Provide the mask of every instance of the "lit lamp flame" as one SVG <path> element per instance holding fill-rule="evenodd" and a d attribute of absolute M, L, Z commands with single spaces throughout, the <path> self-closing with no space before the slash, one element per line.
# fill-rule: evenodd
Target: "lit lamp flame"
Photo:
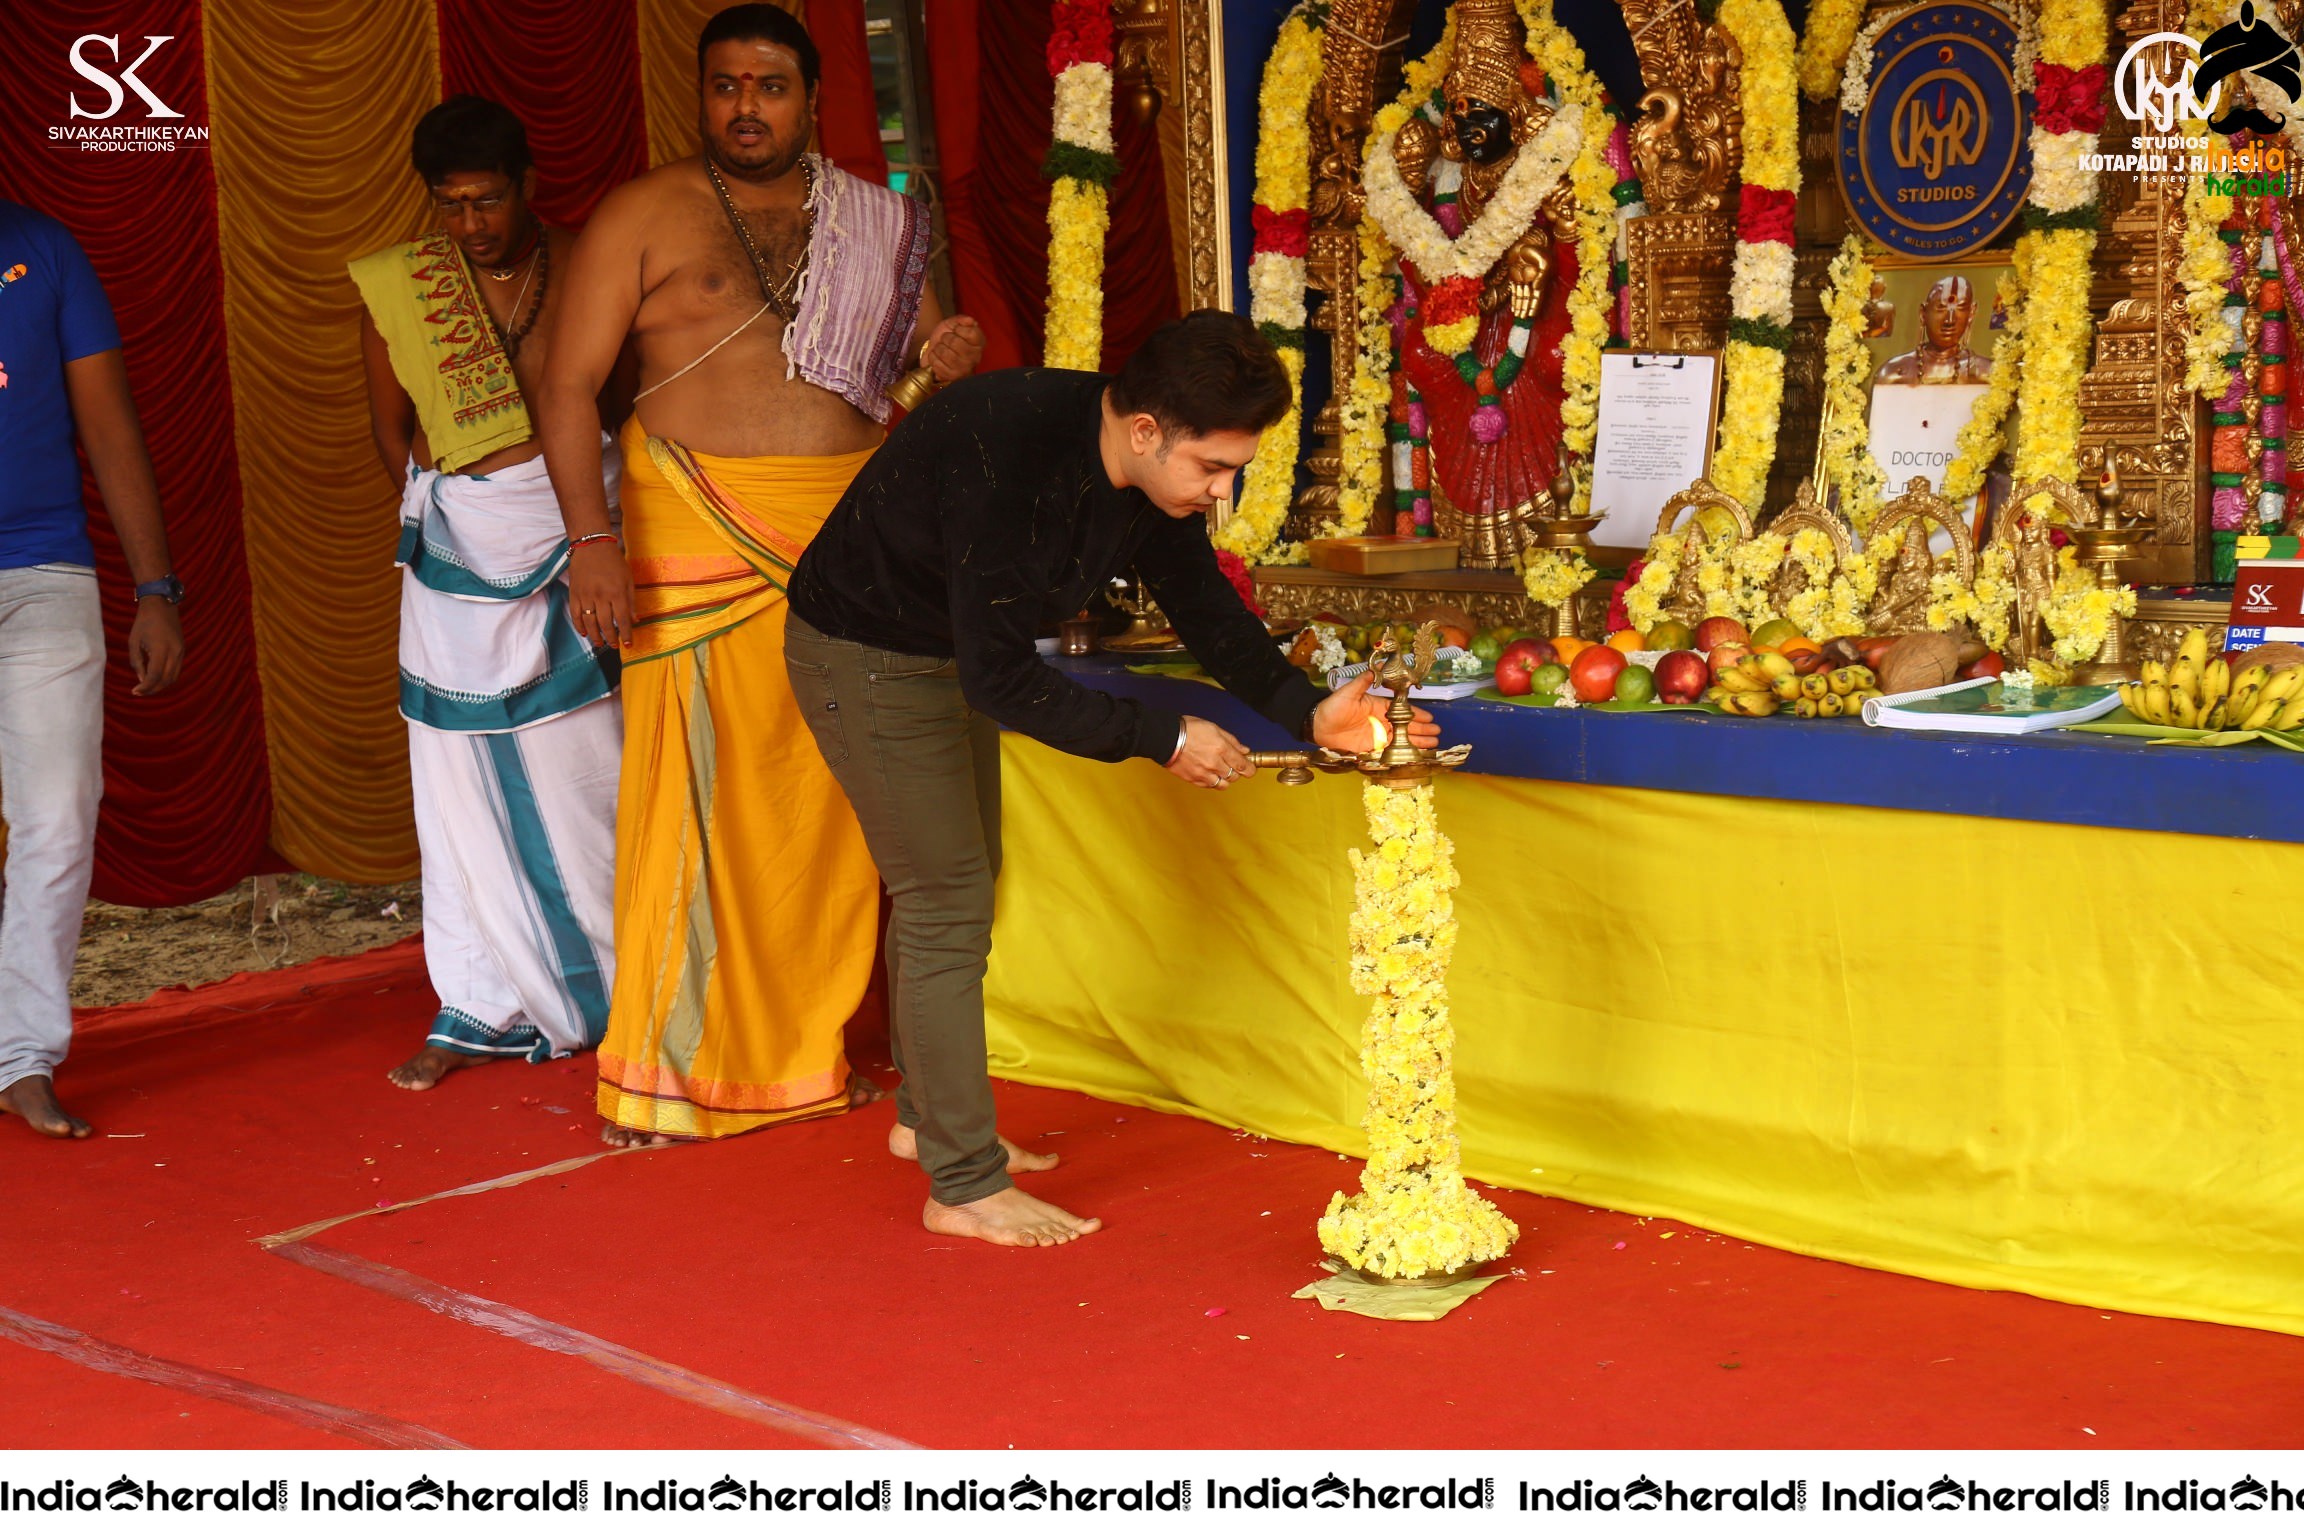
<path fill-rule="evenodd" d="M 1390 744 L 1390 732 L 1385 718 L 1380 715 L 1370 715 L 1369 720 L 1371 740 L 1370 750 L 1372 754 L 1382 754 Z"/>

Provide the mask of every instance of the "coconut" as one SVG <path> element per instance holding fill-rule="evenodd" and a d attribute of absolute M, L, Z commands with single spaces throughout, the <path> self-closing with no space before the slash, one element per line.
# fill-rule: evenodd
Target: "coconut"
<path fill-rule="evenodd" d="M 1902 636 L 1885 652 L 1878 670 L 1879 683 L 1884 693 L 1891 695 L 1920 691 L 1953 682 L 1960 665 L 1958 643 L 1947 635 L 1924 632 Z"/>

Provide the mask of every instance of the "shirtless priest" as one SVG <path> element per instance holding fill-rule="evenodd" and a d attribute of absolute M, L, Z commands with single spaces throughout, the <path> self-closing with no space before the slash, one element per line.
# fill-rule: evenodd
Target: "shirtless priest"
<path fill-rule="evenodd" d="M 784 670 L 785 585 L 804 548 L 884 436 L 889 388 L 920 358 L 944 384 L 970 373 L 982 352 L 981 330 L 967 317 L 941 318 L 925 284 L 931 233 L 924 205 L 850 176 L 806 151 L 814 121 L 819 55 L 802 24 L 774 5 L 725 9 L 707 22 L 698 43 L 701 155 L 660 166 L 604 198 L 574 248 L 542 401 L 544 449 L 574 545 L 571 602 L 580 632 L 623 651 L 626 737 L 618 824 L 617 981 L 598 1065 L 603 1137 L 617 1146 L 714 1137 L 841 1109 L 872 1091 L 849 1074 L 841 1031 L 863 996 L 875 953 L 878 879 L 855 815 L 803 724 Z M 623 545 L 608 537 L 596 396 L 628 335 L 637 343 L 641 373 L 636 410 L 621 432 Z"/>

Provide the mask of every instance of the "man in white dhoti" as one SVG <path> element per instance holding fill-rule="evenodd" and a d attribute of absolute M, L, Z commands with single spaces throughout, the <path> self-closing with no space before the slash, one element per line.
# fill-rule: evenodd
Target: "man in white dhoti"
<path fill-rule="evenodd" d="M 622 748 L 617 656 L 583 640 L 567 612 L 569 543 L 524 402 L 551 334 L 554 267 L 564 267 L 570 236 L 542 225 L 528 204 L 535 183 L 521 124 L 501 105 L 464 95 L 428 112 L 414 130 L 413 161 L 434 199 L 442 231 L 350 263 L 364 306 L 362 344 L 378 451 L 403 488 L 398 562 L 403 571 L 400 708 L 409 725 L 411 773 L 423 874 L 425 958 L 440 1007 L 421 1050 L 388 1075 L 397 1086 L 426 1090 L 455 1069 L 498 1055 L 543 1060 L 596 1046 L 606 1025 L 612 975 L 615 804 Z"/>

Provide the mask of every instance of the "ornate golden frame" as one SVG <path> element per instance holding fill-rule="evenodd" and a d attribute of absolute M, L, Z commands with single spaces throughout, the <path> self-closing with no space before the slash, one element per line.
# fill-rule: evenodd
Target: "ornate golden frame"
<path fill-rule="evenodd" d="M 1946 529 L 1952 540 L 1959 579 L 1964 586 L 1974 585 L 1978 558 L 1974 538 L 1958 508 L 1932 490 L 1926 477 L 1916 476 L 1910 480 L 1904 493 L 1886 504 L 1866 535 L 1868 544 L 1879 541 L 1901 524 L 1915 520 L 1934 523 Z"/>
<path fill-rule="evenodd" d="M 1226 180 L 1225 78 L 1220 47 L 1222 0 L 1121 0 L 1115 7 L 1115 94 L 1125 110 L 1132 90 L 1148 89 L 1155 105 L 1180 308 L 1232 307 L 1231 235 Z"/>
<path fill-rule="evenodd" d="M 1705 511 L 1723 511 L 1732 519 L 1736 528 L 1738 542 L 1748 541 L 1755 534 L 1751 516 L 1740 500 L 1719 489 L 1706 478 L 1699 477 L 1690 487 L 1668 498 L 1659 512 L 1655 535 L 1660 538 L 1673 530 L 1683 512 L 1689 513 L 1701 523 Z"/>

